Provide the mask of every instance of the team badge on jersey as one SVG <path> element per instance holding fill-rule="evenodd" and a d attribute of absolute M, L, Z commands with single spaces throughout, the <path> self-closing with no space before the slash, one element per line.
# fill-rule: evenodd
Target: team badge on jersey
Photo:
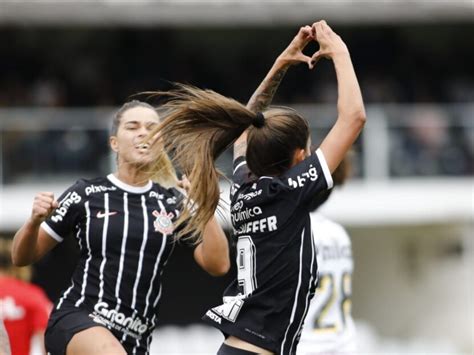
<path fill-rule="evenodd" d="M 163 234 L 170 234 L 174 231 L 174 227 L 172 219 L 174 215 L 173 214 L 172 212 L 168 213 L 164 211 L 159 212 L 155 210 L 151 213 L 156 217 L 154 224 L 155 231 L 159 232 Z"/>

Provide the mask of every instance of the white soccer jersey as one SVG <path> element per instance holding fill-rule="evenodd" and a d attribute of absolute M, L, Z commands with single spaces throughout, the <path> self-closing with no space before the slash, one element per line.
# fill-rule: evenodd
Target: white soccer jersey
<path fill-rule="evenodd" d="M 317 256 L 319 280 L 315 295 L 311 303 L 304 325 L 297 355 L 304 355 L 326 353 L 333 353 L 354 350 L 355 329 L 351 313 L 351 281 L 353 269 L 353 264 L 351 244 L 349 236 L 342 226 L 324 217 L 318 213 L 312 212 L 311 217 L 311 226 L 317 251 Z"/>

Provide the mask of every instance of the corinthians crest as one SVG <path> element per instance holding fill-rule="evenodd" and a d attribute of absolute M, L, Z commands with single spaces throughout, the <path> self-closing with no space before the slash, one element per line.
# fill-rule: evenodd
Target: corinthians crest
<path fill-rule="evenodd" d="M 155 210 L 152 213 L 156 218 L 154 222 L 154 230 L 163 234 L 170 234 L 174 231 L 174 227 L 172 219 L 174 216 L 173 212 L 168 213 L 164 211 L 159 212 Z"/>

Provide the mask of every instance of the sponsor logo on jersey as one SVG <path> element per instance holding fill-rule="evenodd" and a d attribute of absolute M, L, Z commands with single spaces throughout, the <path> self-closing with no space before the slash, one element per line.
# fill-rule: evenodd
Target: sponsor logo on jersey
<path fill-rule="evenodd" d="M 110 216 L 115 215 L 119 212 L 115 211 L 112 211 L 108 212 L 98 211 L 96 216 L 98 217 L 96 218 L 105 218 L 106 216 Z"/>
<path fill-rule="evenodd" d="M 277 230 L 277 216 L 271 216 L 266 218 L 261 219 L 242 224 L 239 228 L 235 230 L 235 234 L 251 233 L 262 232 L 271 232 Z"/>
<path fill-rule="evenodd" d="M 209 309 L 206 313 L 206 316 L 210 318 L 210 319 L 219 324 L 223 323 L 222 322 L 222 318 L 215 314 L 210 310 Z"/>
<path fill-rule="evenodd" d="M 242 194 L 242 193 L 238 195 L 237 200 L 243 200 L 241 199 L 247 200 L 247 201 L 252 199 L 262 194 L 262 189 L 255 191 L 247 193 L 248 194 Z"/>
<path fill-rule="evenodd" d="M 163 234 L 170 234 L 174 231 L 174 227 L 172 219 L 174 216 L 173 212 L 168 213 L 164 211 L 159 212 L 155 210 L 152 213 L 155 218 L 154 225 L 154 230 Z"/>
<path fill-rule="evenodd" d="M 288 179 L 288 184 L 292 189 L 299 188 L 303 187 L 305 184 L 307 180 L 313 181 L 313 182 L 317 180 L 318 178 L 318 174 L 316 169 L 314 166 L 310 165 L 310 167 L 306 172 L 302 173 L 294 178 L 290 177 Z"/>
<path fill-rule="evenodd" d="M 82 200 L 81 196 L 74 191 L 75 192 L 69 192 L 61 202 L 51 218 L 52 221 L 56 223 L 62 221 L 64 216 L 66 215 L 71 205 L 76 204 L 77 204 Z"/>
<path fill-rule="evenodd" d="M 253 206 L 255 207 L 248 208 L 242 209 L 244 210 L 235 211 L 231 213 L 231 217 L 232 223 L 236 223 L 240 221 L 244 221 L 255 217 L 262 214 L 262 209 L 258 206 Z"/>
<path fill-rule="evenodd" d="M 159 200 L 160 200 L 164 198 L 164 195 L 162 194 L 160 194 L 155 191 L 150 191 L 149 196 L 151 198 L 153 197 Z"/>
<path fill-rule="evenodd" d="M 11 321 L 22 319 L 25 317 L 25 309 L 21 305 L 17 305 L 12 297 L 0 298 L 0 320 L 3 319 Z"/>
<path fill-rule="evenodd" d="M 174 195 L 174 197 L 167 198 L 166 200 L 167 204 L 175 204 L 177 203 L 177 199 Z"/>
<path fill-rule="evenodd" d="M 92 185 L 90 185 L 85 188 L 85 193 L 88 197 L 90 194 L 103 192 L 110 191 L 114 191 L 118 189 L 114 186 L 93 185 Z"/>
<path fill-rule="evenodd" d="M 140 318 L 131 316 L 128 318 L 125 314 L 114 309 L 109 309 L 108 303 L 104 302 L 98 302 L 94 307 L 94 312 L 89 315 L 95 322 L 101 323 L 123 332 L 127 331 L 131 331 L 137 334 L 142 335 L 148 330 L 148 326 L 142 322 Z"/>

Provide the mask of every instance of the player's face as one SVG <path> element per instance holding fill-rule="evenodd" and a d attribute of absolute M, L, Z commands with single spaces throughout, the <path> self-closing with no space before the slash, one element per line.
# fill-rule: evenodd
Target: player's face
<path fill-rule="evenodd" d="M 149 108 L 143 107 L 136 107 L 128 110 L 123 114 L 118 128 L 117 135 L 110 138 L 111 147 L 118 154 L 118 162 L 133 165 L 141 166 L 149 164 L 153 158 L 152 150 L 149 144 L 142 142 L 159 123 L 159 117 L 155 111 Z"/>

